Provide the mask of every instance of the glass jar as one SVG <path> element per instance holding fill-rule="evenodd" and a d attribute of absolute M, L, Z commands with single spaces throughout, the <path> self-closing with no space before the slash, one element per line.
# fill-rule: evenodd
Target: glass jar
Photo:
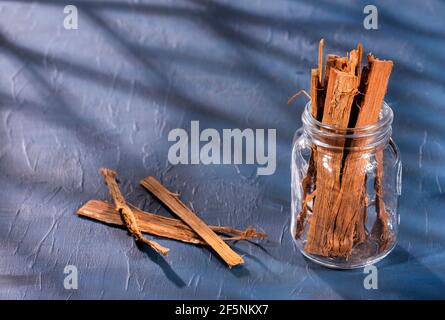
<path fill-rule="evenodd" d="M 398 197 L 401 193 L 401 181 L 402 169 L 398 147 L 391 138 L 393 113 L 390 107 L 384 103 L 377 123 L 359 128 L 340 129 L 320 122 L 311 116 L 311 106 L 310 101 L 306 106 L 302 116 L 303 127 L 296 131 L 293 142 L 291 170 L 292 178 L 291 192 L 292 236 L 298 248 L 304 256 L 315 262 L 328 267 L 343 269 L 352 269 L 375 263 L 388 255 L 395 246 L 398 231 L 399 217 L 397 210 Z"/>

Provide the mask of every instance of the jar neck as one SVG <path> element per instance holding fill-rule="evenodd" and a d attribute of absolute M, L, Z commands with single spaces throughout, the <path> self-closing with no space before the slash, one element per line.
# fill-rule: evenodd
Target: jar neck
<path fill-rule="evenodd" d="M 373 124 L 362 127 L 354 128 L 340 128 L 325 124 L 313 118 L 311 112 L 311 102 L 307 102 L 302 116 L 303 128 L 304 133 L 308 136 L 312 143 L 324 148 L 335 149 L 344 149 L 362 151 L 360 150 L 374 149 L 385 146 L 391 137 L 392 130 L 393 110 L 384 102 L 377 122 Z"/>

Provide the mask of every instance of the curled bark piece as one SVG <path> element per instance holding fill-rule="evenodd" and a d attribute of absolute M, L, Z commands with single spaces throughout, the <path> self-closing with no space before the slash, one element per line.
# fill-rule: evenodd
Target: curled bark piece
<path fill-rule="evenodd" d="M 131 209 L 127 204 L 117 184 L 116 179 L 117 175 L 115 171 L 105 168 L 101 168 L 100 172 L 104 177 L 109 190 L 110 195 L 112 196 L 115 206 L 116 210 L 120 213 L 129 231 L 134 237 L 138 241 L 142 242 L 146 244 L 153 249 L 164 256 L 168 254 L 169 249 L 153 241 L 144 238 L 138 226 L 137 221 Z"/>
<path fill-rule="evenodd" d="M 226 238 L 221 238 L 225 241 L 228 241 L 233 240 L 231 241 L 242 240 L 246 240 L 255 238 L 262 239 L 267 237 L 266 233 L 259 232 L 253 227 L 249 227 L 245 230 L 244 231 L 222 226 L 208 226 L 215 232 L 224 233 L 228 234 L 237 235 L 237 236 Z"/>
<path fill-rule="evenodd" d="M 288 99 L 287 104 L 291 104 L 294 100 L 302 94 L 304 94 L 310 101 L 311 97 L 304 89 L 301 90 L 295 93 L 290 97 Z"/>
<path fill-rule="evenodd" d="M 244 259 L 235 252 L 206 224 L 192 211 L 176 196 L 174 195 L 157 180 L 153 177 L 149 176 L 140 181 L 140 184 L 160 200 L 203 239 L 209 246 L 213 248 L 224 261 L 231 267 L 244 263 Z"/>
<path fill-rule="evenodd" d="M 180 220 L 162 216 L 147 212 L 128 204 L 132 210 L 136 218 L 140 231 L 154 235 L 193 244 L 207 245 L 190 227 Z M 109 224 L 120 226 L 125 226 L 125 223 L 119 213 L 115 210 L 115 206 L 111 203 L 99 200 L 90 200 L 77 211 L 78 215 Z M 233 228 L 221 226 L 209 226 L 213 231 L 232 236 L 228 237 L 221 237 L 222 240 L 227 241 L 248 240 L 256 238 L 260 239 L 268 236 L 265 233 L 257 232 L 255 228 L 250 227 L 245 230 L 238 230 Z"/>

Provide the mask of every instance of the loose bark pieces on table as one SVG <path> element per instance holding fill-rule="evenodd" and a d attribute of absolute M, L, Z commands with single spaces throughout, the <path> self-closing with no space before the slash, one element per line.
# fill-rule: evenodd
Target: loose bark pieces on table
<path fill-rule="evenodd" d="M 157 180 L 153 177 L 149 176 L 141 180 L 140 184 L 155 196 L 162 202 L 194 231 L 211 247 L 215 250 L 222 259 L 231 267 L 244 263 L 243 258 L 231 249 L 221 238 L 190 209 L 179 199 L 178 195 L 168 190 Z"/>
<path fill-rule="evenodd" d="M 162 216 L 147 212 L 128 204 L 132 210 L 137 221 L 140 231 L 146 233 L 157 236 L 176 240 L 188 243 L 203 245 L 207 244 L 200 236 L 181 220 Z M 103 222 L 108 224 L 120 226 L 125 226 L 125 223 L 113 204 L 105 201 L 97 200 L 90 200 L 76 212 L 78 215 Z M 257 238 L 264 238 L 268 235 L 257 231 L 254 227 L 250 227 L 245 230 L 238 230 L 233 228 L 220 226 L 208 226 L 215 232 L 232 236 L 221 236 L 222 241 L 228 241 L 247 240 Z"/>

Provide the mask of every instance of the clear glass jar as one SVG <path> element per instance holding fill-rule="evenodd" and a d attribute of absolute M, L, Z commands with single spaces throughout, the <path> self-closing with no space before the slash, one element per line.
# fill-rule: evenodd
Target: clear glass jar
<path fill-rule="evenodd" d="M 328 267 L 344 269 L 358 268 L 379 261 L 391 252 L 396 243 L 399 220 L 397 209 L 398 197 L 401 193 L 401 181 L 402 169 L 398 147 L 391 138 L 393 113 L 390 107 L 384 102 L 378 123 L 360 128 L 339 129 L 322 123 L 311 116 L 311 104 L 307 103 L 302 116 L 303 126 L 296 133 L 293 140 L 291 172 L 292 176 L 291 194 L 292 236 L 298 248 L 304 256 L 315 262 Z"/>

